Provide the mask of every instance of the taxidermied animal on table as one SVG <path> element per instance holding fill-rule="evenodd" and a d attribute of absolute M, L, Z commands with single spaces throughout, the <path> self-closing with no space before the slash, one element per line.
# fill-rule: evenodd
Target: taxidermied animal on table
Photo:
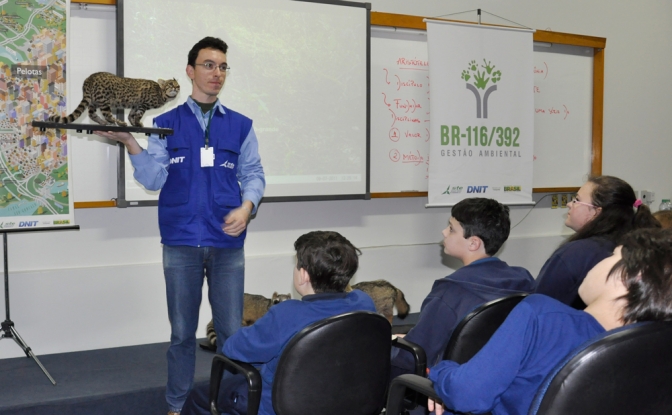
<path fill-rule="evenodd" d="M 410 306 L 405 299 L 403 292 L 387 281 L 382 280 L 367 281 L 358 283 L 351 286 L 351 289 L 358 289 L 368 294 L 373 300 L 377 312 L 385 317 L 392 324 L 394 307 L 397 306 L 398 317 L 402 319 L 407 316 L 410 310 Z"/>
<path fill-rule="evenodd" d="M 272 306 L 286 300 L 291 299 L 291 294 L 280 294 L 274 292 L 271 299 L 269 299 L 261 295 L 251 294 L 244 293 L 244 301 L 242 326 L 246 327 L 251 325 L 264 315 L 270 308 Z M 209 344 L 211 350 L 216 350 L 216 340 L 217 336 L 214 327 L 214 323 L 212 319 L 207 325 L 206 332 Z"/>
<path fill-rule="evenodd" d="M 50 122 L 68 124 L 78 119 L 87 107 L 90 119 L 99 124 L 104 125 L 115 124 L 121 126 L 128 126 L 125 122 L 116 118 L 112 112 L 111 108 L 118 108 L 131 109 L 128 118 L 131 125 L 137 127 L 142 127 L 141 118 L 147 110 L 161 107 L 168 101 L 176 97 L 180 89 L 179 83 L 174 79 L 168 81 L 160 79 L 156 81 L 141 79 L 123 78 L 107 72 L 98 72 L 87 77 L 83 85 L 83 98 L 77 108 L 67 117 L 56 115 L 49 117 Z M 100 109 L 104 119 L 97 114 L 96 109 Z"/>

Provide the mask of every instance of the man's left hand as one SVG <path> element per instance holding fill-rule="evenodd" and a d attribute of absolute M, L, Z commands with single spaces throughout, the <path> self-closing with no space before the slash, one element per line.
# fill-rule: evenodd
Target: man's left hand
<path fill-rule="evenodd" d="M 242 206 L 231 211 L 225 218 L 222 228 L 225 234 L 235 237 L 239 236 L 246 228 L 250 215 L 250 210 L 247 208 Z"/>

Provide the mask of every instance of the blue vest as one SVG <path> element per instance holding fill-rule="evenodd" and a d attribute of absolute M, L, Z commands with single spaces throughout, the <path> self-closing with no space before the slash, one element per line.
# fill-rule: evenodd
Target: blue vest
<path fill-rule="evenodd" d="M 154 119 L 159 128 L 172 128 L 175 134 L 166 137 L 167 149 L 170 159 L 167 179 L 159 195 L 158 214 L 162 244 L 169 245 L 208 246 L 223 248 L 239 248 L 243 246 L 246 231 L 237 237 L 227 236 L 222 230 L 225 216 L 232 210 L 239 207 L 242 202 L 241 189 L 236 175 L 238 168 L 238 160 L 243 142 L 251 130 L 252 120 L 236 112 L 226 109 L 226 115 L 215 109 L 210 124 L 209 146 L 213 148 L 215 158 L 213 167 L 201 167 L 201 150 L 205 143 L 205 134 L 196 117 L 186 103 Z"/>

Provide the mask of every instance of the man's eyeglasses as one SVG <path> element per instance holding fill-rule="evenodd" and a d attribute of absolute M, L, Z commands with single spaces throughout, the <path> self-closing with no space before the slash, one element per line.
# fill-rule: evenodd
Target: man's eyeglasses
<path fill-rule="evenodd" d="M 595 208 L 597 208 L 597 206 L 583 202 L 577 200 L 577 196 L 575 194 L 575 197 L 574 195 L 569 203 L 580 204 Z"/>
<path fill-rule="evenodd" d="M 194 65 L 198 66 L 202 66 L 208 71 L 212 71 L 216 68 L 217 68 L 221 71 L 219 72 L 224 72 L 228 73 L 230 70 L 230 66 L 227 65 L 229 64 L 224 63 L 217 65 L 212 62 L 206 62 L 204 63 L 198 63 Z"/>

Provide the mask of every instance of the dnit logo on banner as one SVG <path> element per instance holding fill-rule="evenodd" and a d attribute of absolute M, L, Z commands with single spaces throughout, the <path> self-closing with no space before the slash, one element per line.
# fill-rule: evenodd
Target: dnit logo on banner
<path fill-rule="evenodd" d="M 466 81 L 466 88 L 470 90 L 474 95 L 476 100 L 476 118 L 488 118 L 488 99 L 491 93 L 497 90 L 497 82 L 501 80 L 502 75 L 500 70 L 494 71 L 495 67 L 492 63 L 483 59 L 484 65 L 479 65 L 484 70 L 479 70 L 479 66 L 475 60 L 472 60 L 468 65 L 467 69 L 462 71 L 461 78 Z M 483 96 L 480 95 L 479 89 L 484 91 Z M 492 85 L 486 89 L 489 82 L 492 82 Z M 473 85 L 468 82 L 473 78 Z"/>
<path fill-rule="evenodd" d="M 467 189 L 467 193 L 486 193 L 488 186 L 468 186 Z"/>

